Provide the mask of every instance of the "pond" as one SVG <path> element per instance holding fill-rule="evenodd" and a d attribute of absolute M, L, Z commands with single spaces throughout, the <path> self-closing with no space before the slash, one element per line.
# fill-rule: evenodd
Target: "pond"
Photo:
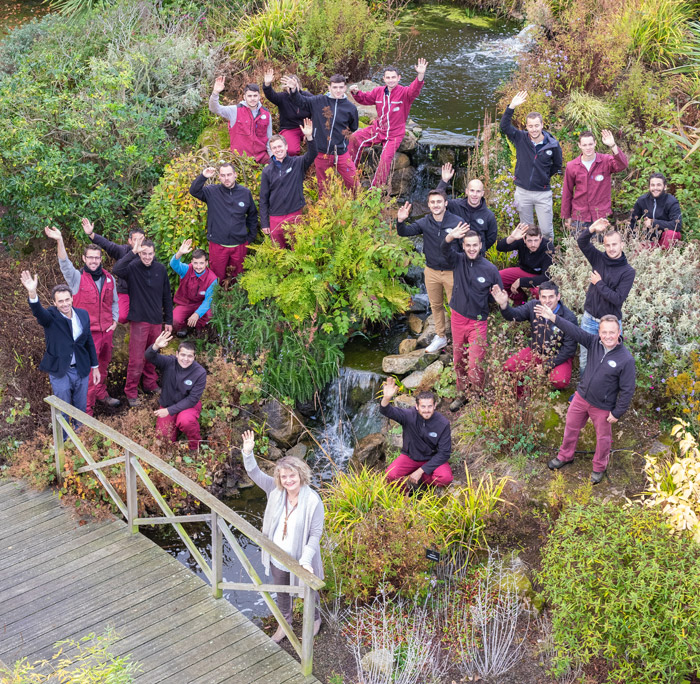
<path fill-rule="evenodd" d="M 48 12 L 48 6 L 40 0 L 22 0 L 21 2 L 9 0 L 0 0 L 0 39 L 5 34 L 22 24 L 34 18 L 42 16 Z"/>

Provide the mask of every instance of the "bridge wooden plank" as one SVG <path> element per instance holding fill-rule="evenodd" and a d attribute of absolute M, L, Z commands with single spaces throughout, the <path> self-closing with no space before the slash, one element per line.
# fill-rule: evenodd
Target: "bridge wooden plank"
<path fill-rule="evenodd" d="M 215 684 L 234 681 L 238 684 L 242 682 L 241 673 L 255 667 L 282 650 L 267 637 L 260 641 L 260 633 L 255 635 L 257 644 L 255 647 L 247 648 L 242 652 L 235 651 L 222 653 L 218 658 L 222 662 L 206 674 L 193 680 L 188 684 Z M 248 640 L 240 642 L 240 646 L 248 645 Z M 229 659 L 224 661 L 224 656 Z"/>

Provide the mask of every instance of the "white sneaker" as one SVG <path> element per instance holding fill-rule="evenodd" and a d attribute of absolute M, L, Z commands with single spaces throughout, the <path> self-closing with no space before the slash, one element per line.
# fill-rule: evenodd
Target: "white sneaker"
<path fill-rule="evenodd" d="M 443 348 L 447 345 L 447 338 L 436 335 L 433 339 L 429 346 L 425 350 L 426 353 L 434 353 Z"/>

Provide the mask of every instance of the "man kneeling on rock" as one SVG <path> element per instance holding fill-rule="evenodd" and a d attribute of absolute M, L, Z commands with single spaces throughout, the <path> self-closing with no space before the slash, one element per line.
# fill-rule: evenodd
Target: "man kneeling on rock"
<path fill-rule="evenodd" d="M 162 332 L 145 353 L 146 359 L 162 372 L 162 391 L 160 395 L 160 408 L 154 412 L 157 418 L 156 429 L 166 439 L 175 443 L 179 430 L 187 436 L 190 452 L 197 452 L 200 441 L 200 431 L 199 418 L 202 408 L 201 398 L 205 389 L 207 376 L 206 370 L 195 360 L 195 348 L 192 342 L 185 341 L 181 342 L 175 355 L 162 355 L 158 352 L 167 346 L 172 339 L 170 332 Z"/>
<path fill-rule="evenodd" d="M 548 462 L 550 470 L 557 470 L 572 462 L 580 433 L 590 417 L 596 432 L 596 441 L 591 478 L 593 484 L 600 484 L 609 461 L 612 438 L 612 424 L 618 421 L 629 407 L 635 390 L 635 362 L 631 353 L 622 343 L 619 321 L 615 315 L 609 314 L 601 317 L 597 335 L 589 333 L 554 312 L 547 306 L 541 303 L 534 307 L 534 313 L 554 323 L 563 332 L 588 349 L 588 362 L 567 412 L 563 441 L 557 456 Z"/>
<path fill-rule="evenodd" d="M 433 392 L 423 391 L 416 396 L 416 408 L 402 409 L 389 405 L 398 390 L 394 377 L 388 377 L 383 386 L 383 395 L 380 405 L 380 413 L 401 425 L 403 429 L 403 442 L 400 455 L 388 467 L 386 473 L 387 481 L 408 479 L 408 484 L 417 485 L 421 483 L 446 486 L 452 482 L 453 476 L 449 463 L 451 451 L 451 431 L 449 421 L 443 416 L 435 411 L 437 401 Z"/>

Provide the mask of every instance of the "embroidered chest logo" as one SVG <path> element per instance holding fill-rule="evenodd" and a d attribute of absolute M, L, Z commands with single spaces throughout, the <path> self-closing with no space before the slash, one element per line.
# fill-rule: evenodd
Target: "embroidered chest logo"
<path fill-rule="evenodd" d="M 483 283 L 485 282 L 485 278 L 483 277 L 478 277 L 477 279 L 479 283 Z"/>
<path fill-rule="evenodd" d="M 477 223 L 481 225 L 483 225 L 484 224 L 484 220 L 481 218 L 477 218 Z"/>
<path fill-rule="evenodd" d="M 241 207 L 244 207 L 245 205 L 245 203 L 244 202 L 240 202 L 237 204 Z"/>
<path fill-rule="evenodd" d="M 287 174 L 291 172 L 292 170 L 291 166 L 290 168 L 287 169 L 285 173 L 287 173 Z"/>
<path fill-rule="evenodd" d="M 193 384 L 192 380 L 188 379 L 184 381 L 184 383 L 185 385 L 190 386 Z"/>
<path fill-rule="evenodd" d="M 595 180 L 599 182 L 604 180 L 604 176 L 601 174 L 599 174 L 595 176 Z"/>
<path fill-rule="evenodd" d="M 609 366 L 613 368 L 615 368 L 617 364 L 616 363 L 614 360 L 609 360 L 608 363 Z"/>
<path fill-rule="evenodd" d="M 437 433 L 435 432 L 430 432 L 429 435 L 432 438 L 437 438 Z"/>
<path fill-rule="evenodd" d="M 546 150 L 546 154 L 550 156 L 552 155 L 552 151 L 550 150 Z"/>

